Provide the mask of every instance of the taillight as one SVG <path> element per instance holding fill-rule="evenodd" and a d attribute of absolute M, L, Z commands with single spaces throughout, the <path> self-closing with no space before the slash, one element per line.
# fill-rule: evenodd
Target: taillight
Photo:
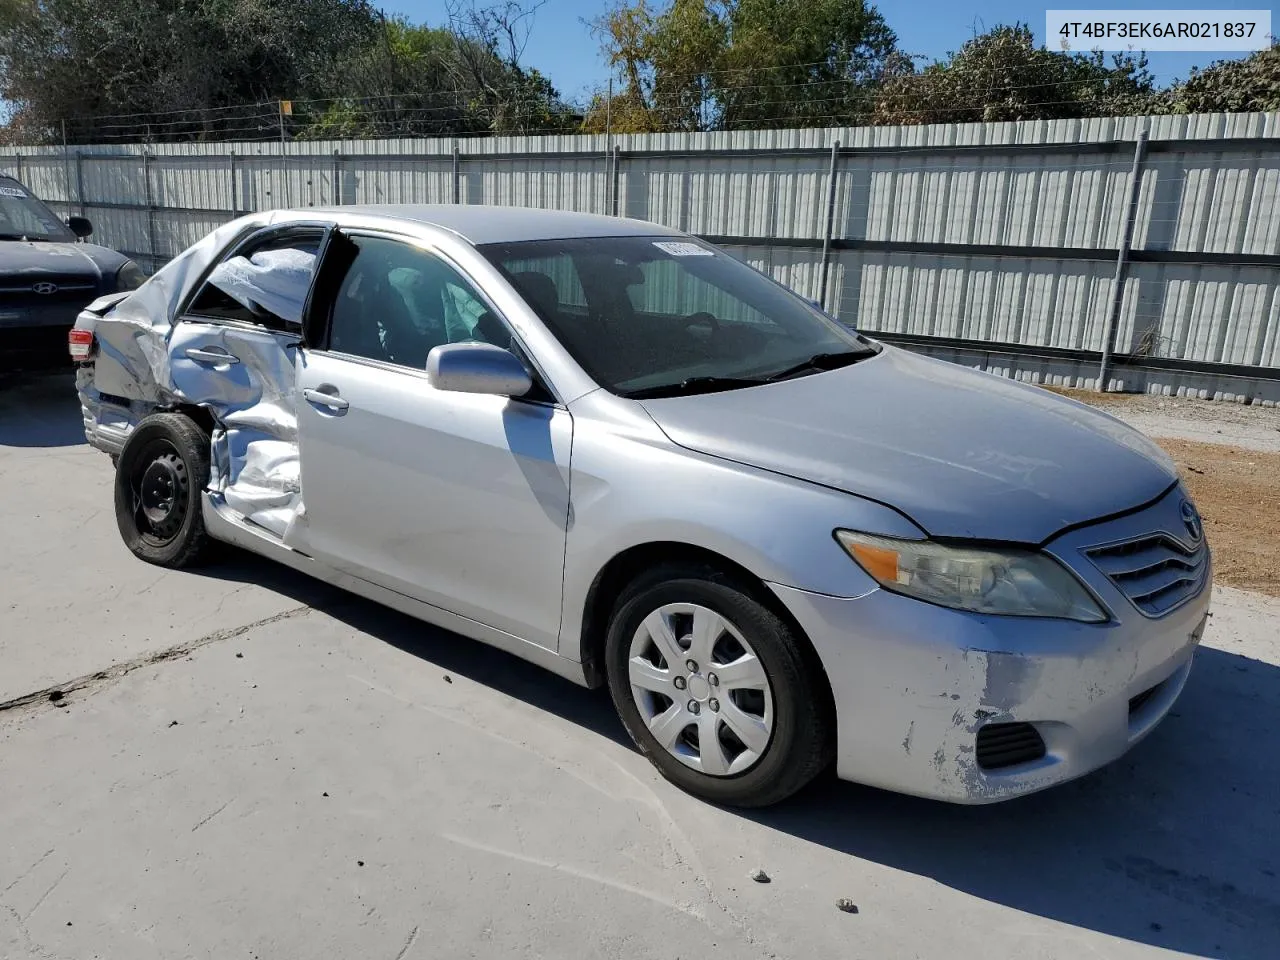
<path fill-rule="evenodd" d="M 94 333 L 90 330 L 73 328 L 68 333 L 68 347 L 71 359 L 75 361 L 85 361 L 91 358 L 94 346 Z"/>

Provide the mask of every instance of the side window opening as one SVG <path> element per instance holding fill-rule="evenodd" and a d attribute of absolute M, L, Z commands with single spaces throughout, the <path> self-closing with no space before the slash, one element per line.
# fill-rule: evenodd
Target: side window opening
<path fill-rule="evenodd" d="M 337 289 L 330 314 L 330 349 L 420 370 L 425 367 L 427 354 L 437 345 L 475 340 L 510 347 L 513 337 L 503 321 L 491 311 L 469 282 L 440 258 L 410 244 L 390 239 L 357 235 L 345 238 L 354 247 L 354 256 Z"/>
<path fill-rule="evenodd" d="M 192 315 L 257 324 L 274 330 L 300 332 L 303 306 L 314 275 L 322 234 L 318 232 L 274 237 L 251 248 L 241 249 L 215 266 L 187 312 Z"/>

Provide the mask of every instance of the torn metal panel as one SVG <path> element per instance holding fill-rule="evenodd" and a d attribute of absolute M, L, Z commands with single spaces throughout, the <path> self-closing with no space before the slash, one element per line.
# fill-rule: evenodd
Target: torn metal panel
<path fill-rule="evenodd" d="M 154 410 L 188 404 L 208 409 L 217 426 L 211 440 L 212 475 L 209 489 L 238 514 L 282 539 L 301 512 L 294 369 L 297 334 L 193 320 L 175 323 L 178 311 L 204 276 L 220 290 L 252 309 L 264 309 L 290 323 L 300 323 L 303 302 L 315 267 L 314 253 L 289 249 L 261 251 L 247 258 L 236 257 L 210 268 L 229 245 L 247 232 L 271 224 L 280 214 L 255 214 L 229 223 L 174 259 L 132 295 L 98 302 L 82 314 L 78 325 L 92 329 L 98 346 L 94 368 L 81 370 L 78 379 L 88 436 L 104 448 L 118 453 L 133 426 Z"/>
<path fill-rule="evenodd" d="M 221 428 L 213 437 L 213 461 L 220 466 L 216 477 L 211 478 L 210 489 L 221 494 L 227 506 L 281 538 L 301 504 L 294 384 L 297 337 L 291 334 L 187 320 L 171 333 L 168 347 L 171 360 L 171 392 L 176 398 L 208 408 Z M 221 365 L 196 358 L 220 353 L 236 360 Z"/>
<path fill-rule="evenodd" d="M 245 231 L 270 222 L 266 215 L 253 215 L 227 224 L 176 257 L 155 274 L 142 286 L 117 302 L 105 313 L 96 316 L 93 305 L 80 315 L 76 325 L 94 330 L 98 350 L 94 370 L 94 379 L 98 391 L 120 398 L 160 403 L 170 399 L 167 339 L 180 305 L 193 287 L 227 246 Z"/>

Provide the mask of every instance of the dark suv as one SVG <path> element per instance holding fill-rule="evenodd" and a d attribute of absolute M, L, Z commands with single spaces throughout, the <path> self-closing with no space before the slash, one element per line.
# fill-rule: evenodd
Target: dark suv
<path fill-rule="evenodd" d="M 101 295 L 139 287 L 146 277 L 136 262 L 106 247 L 80 242 L 92 233 L 92 225 L 82 217 L 69 217 L 66 224 L 17 180 L 0 175 L 0 352 L 65 345 L 67 333 L 82 308 Z"/>

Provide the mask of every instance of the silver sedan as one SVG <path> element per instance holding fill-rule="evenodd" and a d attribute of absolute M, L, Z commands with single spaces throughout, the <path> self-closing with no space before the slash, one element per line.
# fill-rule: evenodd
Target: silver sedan
<path fill-rule="evenodd" d="M 1168 459 L 1145 438 L 1101 412 L 1034 388 L 904 352 L 854 332 L 764 275 L 693 237 L 641 221 L 542 211 L 447 205 L 443 207 L 356 207 L 257 214 L 230 223 L 183 253 L 135 292 L 95 301 L 70 333 L 88 440 L 116 458 L 115 508 L 123 540 L 141 560 L 176 568 L 200 561 L 212 539 L 234 544 L 609 692 L 628 731 L 666 778 L 714 802 L 756 807 L 784 799 L 833 762 L 841 778 L 967 804 L 1007 799 L 1079 776 L 1119 757 L 1162 720 L 1185 684 L 1210 601 L 1210 557 L 1198 516 Z"/>

